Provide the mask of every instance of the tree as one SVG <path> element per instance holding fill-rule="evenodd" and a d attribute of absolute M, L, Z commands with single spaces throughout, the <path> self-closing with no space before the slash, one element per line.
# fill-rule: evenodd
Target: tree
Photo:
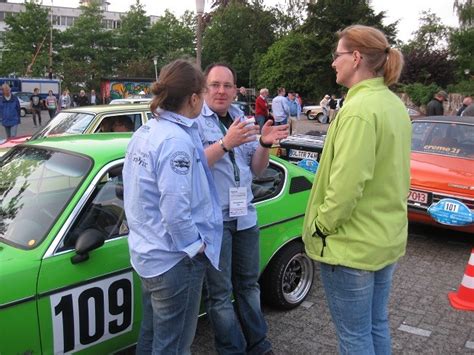
<path fill-rule="evenodd" d="M 275 37 L 274 32 L 276 25 L 276 20 L 271 11 L 265 9 L 260 1 L 256 0 L 251 4 L 243 4 L 233 1 L 224 8 L 220 8 L 212 13 L 212 20 L 204 32 L 203 39 L 203 46 L 202 61 L 204 65 L 218 61 L 225 61 L 234 67 L 237 72 L 238 85 L 252 86 L 251 69 L 257 66 L 260 58 L 274 41 Z"/>
<path fill-rule="evenodd" d="M 459 21 L 461 25 L 461 28 L 466 29 L 470 28 L 473 26 L 474 20 L 474 7 L 472 1 L 473 0 L 455 0 L 453 6 L 458 15 Z"/>
<path fill-rule="evenodd" d="M 116 34 L 115 39 L 116 47 L 120 49 L 116 52 L 118 63 L 116 73 L 118 76 L 139 77 L 149 76 L 153 75 L 153 68 L 150 68 L 150 61 L 147 62 L 148 65 L 142 65 L 143 61 L 148 58 L 151 51 L 150 46 L 150 21 L 140 0 L 136 0 L 136 4 L 131 6 L 125 16 L 121 17 L 121 25 Z"/>
<path fill-rule="evenodd" d="M 418 83 L 425 84 L 423 85 L 436 84 L 444 88 L 454 81 L 454 73 L 455 63 L 450 57 L 449 51 L 445 50 L 433 50 L 431 51 L 418 49 L 414 49 L 404 55 L 405 64 L 403 70 L 400 80 L 400 82 L 405 84 Z"/>
<path fill-rule="evenodd" d="M 12 74 L 19 75 L 24 75 L 27 71 L 28 66 L 34 62 L 31 66 L 31 75 L 36 76 L 43 76 L 45 72 L 44 68 L 48 66 L 48 57 L 50 26 L 48 10 L 42 7 L 35 0 L 25 1 L 25 11 L 14 15 L 9 15 L 4 19 L 7 26 L 4 39 L 4 49 L 0 69 L 2 75 L 8 75 Z"/>
<path fill-rule="evenodd" d="M 149 51 L 147 54 L 147 59 L 151 64 L 153 56 L 157 58 L 159 68 L 173 60 L 178 58 L 195 57 L 194 36 L 194 30 L 195 22 L 193 14 L 188 11 L 184 13 L 182 17 L 176 18 L 170 11 L 165 11 L 164 15 L 160 17 L 158 21 L 154 23 L 149 32 L 150 38 L 148 39 L 149 45 Z"/>
<path fill-rule="evenodd" d="M 101 78 L 110 76 L 116 63 L 116 51 L 113 46 L 112 37 L 113 33 L 104 28 L 102 11 L 97 1 L 92 1 L 89 6 L 81 6 L 82 14 L 75 20 L 74 24 L 61 34 L 61 38 L 63 46 L 61 52 L 62 68 L 64 80 L 64 85 L 74 90 L 83 87 L 87 89 L 97 89 Z"/>
<path fill-rule="evenodd" d="M 258 77 L 258 83 L 270 85 L 268 73 L 281 71 L 284 65 L 292 65 L 296 62 L 295 67 L 300 69 L 293 70 L 293 76 L 300 78 L 300 83 L 291 83 L 291 88 L 306 94 L 311 102 L 319 102 L 321 96 L 327 93 L 341 92 L 341 88 L 336 84 L 334 72 L 331 67 L 332 60 L 331 55 L 337 41 L 335 32 L 355 23 L 377 27 L 385 33 L 391 43 L 395 43 L 396 22 L 385 26 L 381 23 L 385 16 L 384 12 L 375 14 L 368 4 L 368 0 L 320 0 L 313 4 L 308 4 L 308 16 L 298 32 L 305 36 L 294 36 L 289 42 L 284 38 L 280 39 L 281 43 L 275 43 L 272 47 L 271 60 L 265 56 L 262 60 Z M 290 44 L 293 40 L 299 43 L 299 51 L 292 51 Z M 287 57 L 288 53 L 293 53 L 291 60 L 288 56 L 286 63 L 281 63 L 278 58 Z M 301 76 L 298 70 L 304 70 L 305 74 Z M 284 81 L 280 84 L 289 86 Z M 281 80 L 288 80 L 282 76 Z"/>
<path fill-rule="evenodd" d="M 427 11 L 423 11 L 421 16 L 419 19 L 420 25 L 417 31 L 413 32 L 413 37 L 403 49 L 404 53 L 410 50 L 426 51 L 441 50 L 447 50 L 449 37 L 451 29 L 441 23 L 441 18 L 434 14 L 429 10 Z"/>
<path fill-rule="evenodd" d="M 325 76 L 326 72 L 331 70 L 327 65 L 325 57 L 313 54 L 322 52 L 319 42 L 312 37 L 306 34 L 296 32 L 292 32 L 273 44 L 263 56 L 259 64 L 258 71 L 258 81 L 257 83 L 259 88 L 266 87 L 272 92 L 276 92 L 277 87 L 283 86 L 288 90 L 293 90 L 297 91 L 304 97 L 319 97 L 325 89 L 320 84 L 320 78 Z"/>

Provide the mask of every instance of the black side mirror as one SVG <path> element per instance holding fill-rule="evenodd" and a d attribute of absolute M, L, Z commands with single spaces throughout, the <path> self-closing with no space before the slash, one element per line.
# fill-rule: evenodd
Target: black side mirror
<path fill-rule="evenodd" d="M 95 228 L 90 228 L 85 230 L 81 233 L 77 239 L 75 246 L 76 255 L 71 257 L 71 263 L 76 264 L 85 261 L 89 259 L 89 252 L 93 250 L 98 248 L 103 245 L 105 241 L 105 237 L 103 233 Z"/>

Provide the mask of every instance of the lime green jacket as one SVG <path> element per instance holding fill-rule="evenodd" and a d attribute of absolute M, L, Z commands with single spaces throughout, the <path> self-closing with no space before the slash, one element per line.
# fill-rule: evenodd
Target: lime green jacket
<path fill-rule="evenodd" d="M 407 234 L 407 198 L 409 190 L 410 176 L 411 124 L 406 108 L 399 98 L 384 85 L 383 77 L 361 81 L 349 90 L 344 105 L 329 128 L 320 163 L 307 207 L 303 230 L 303 238 L 307 254 L 313 259 L 333 265 L 340 265 L 370 271 L 375 271 L 395 262 L 405 253 Z M 318 226 L 319 236 L 315 231 Z"/>

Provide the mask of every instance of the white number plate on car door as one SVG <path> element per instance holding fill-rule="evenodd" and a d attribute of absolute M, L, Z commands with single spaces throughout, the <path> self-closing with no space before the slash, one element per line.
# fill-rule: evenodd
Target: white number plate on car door
<path fill-rule="evenodd" d="M 291 158 L 306 159 L 312 159 L 317 160 L 318 158 L 318 153 L 316 152 L 303 151 L 303 150 L 290 149 L 289 153 L 289 157 Z"/>

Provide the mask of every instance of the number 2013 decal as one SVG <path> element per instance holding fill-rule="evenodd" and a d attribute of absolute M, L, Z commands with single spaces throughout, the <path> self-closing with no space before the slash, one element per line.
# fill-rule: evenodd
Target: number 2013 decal
<path fill-rule="evenodd" d="M 124 274 L 119 275 L 55 294 L 50 297 L 54 339 L 54 353 L 65 353 L 78 351 L 131 330 L 133 319 L 133 280 L 132 271 Z"/>

